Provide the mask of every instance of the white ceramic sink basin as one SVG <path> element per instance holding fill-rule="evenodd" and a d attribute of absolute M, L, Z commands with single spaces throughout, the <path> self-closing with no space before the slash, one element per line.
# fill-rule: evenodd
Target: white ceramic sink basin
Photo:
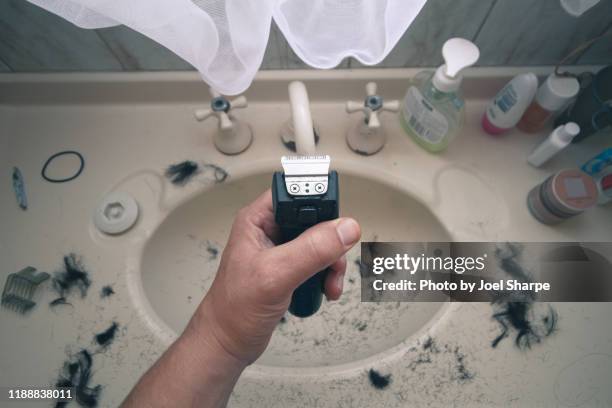
<path fill-rule="evenodd" d="M 576 166 L 606 147 L 606 138 L 591 138 L 567 149 L 541 169 L 525 165 L 525 157 L 548 131 L 528 137 L 515 130 L 498 139 L 483 133 L 480 118 L 491 98 L 513 77 L 529 70 L 544 79 L 554 67 L 474 68 L 465 74 L 466 120 L 458 139 L 441 155 L 431 155 L 410 141 L 392 113 L 381 115 L 388 142 L 379 153 L 365 158 L 348 149 L 344 135 L 361 117 L 345 114 L 346 99 L 361 100 L 365 83 L 375 80 L 384 99 L 402 99 L 410 80 L 422 69 L 263 71 L 247 93 L 249 107 L 236 113 L 255 131 L 252 146 L 239 156 L 225 156 L 214 148 L 215 121 L 195 122 L 192 111 L 209 103 L 207 87 L 196 72 L 172 73 L 0 74 L 0 171 L 8 176 L 16 165 L 24 175 L 30 208 L 23 212 L 16 203 L 7 178 L 0 199 L 0 259 L 4 260 L 0 280 L 29 264 L 48 273 L 58 269 L 62 255 L 73 252 L 81 256 L 93 280 L 88 296 L 68 299 L 74 305 L 55 309 L 46 305 L 57 297 L 53 290 L 40 290 L 37 307 L 27 318 L 1 309 L 0 385 L 45 386 L 54 382 L 68 352 L 86 348 L 93 351 L 92 333 L 99 333 L 116 320 L 120 328 L 114 343 L 95 354 L 90 385 L 104 387 L 100 406 L 119 406 L 138 378 L 156 361 L 184 326 L 211 283 L 219 261 L 207 248 L 223 249 L 235 211 L 270 186 L 272 172 L 280 167 L 280 157 L 288 153 L 277 134 L 290 115 L 286 86 L 293 80 L 306 81 L 313 115 L 322 135 L 316 152 L 332 155 L 332 166 L 341 173 L 341 212 L 361 221 L 365 240 L 430 241 L 609 242 L 612 223 L 609 207 L 599 206 L 554 228 L 538 223 L 530 214 L 524 200 L 529 191 L 555 171 Z M 230 398 L 230 407 L 449 406 L 530 406 L 607 405 L 611 388 L 599 387 L 609 375 L 606 356 L 612 355 L 610 303 L 556 303 L 560 331 L 528 351 L 518 350 L 510 337 L 494 349 L 490 343 L 500 332 L 489 304 L 455 302 L 442 305 L 423 303 L 361 304 L 356 250 L 350 253 L 344 296 L 340 302 L 325 302 L 317 315 L 303 320 L 287 315 L 262 358 L 244 372 Z M 134 227 L 123 235 L 106 235 L 96 229 L 91 219 L 103 196 L 112 191 L 129 193 L 137 201 L 141 213 Z M 39 173 L 49 155 L 68 148 L 82 152 L 87 162 L 82 176 L 64 185 L 44 182 Z M 162 174 L 169 165 L 185 160 L 220 166 L 231 176 L 218 185 L 210 169 L 182 187 L 174 187 Z M 369 369 L 391 376 L 390 386 L 383 390 L 371 386 Z M 440 350 L 429 359 L 423 348 L 430 337 Z M 464 382 L 456 370 L 460 361 L 474 377 Z M 103 285 L 112 285 L 115 295 L 103 299 L 98 296 Z"/>
<path fill-rule="evenodd" d="M 250 176 L 219 185 L 195 197 L 171 212 L 152 236 L 144 250 L 141 269 L 144 291 L 153 309 L 167 326 L 177 333 L 182 331 L 199 302 L 212 283 L 224 244 L 228 236 L 233 218 L 238 210 L 270 186 L 271 173 Z M 348 255 L 348 269 L 345 281 L 345 293 L 339 302 L 326 302 L 315 316 L 301 319 L 289 315 L 280 323 L 267 350 L 257 363 L 263 365 L 289 367 L 333 365 L 348 363 L 368 357 L 394 347 L 419 330 L 438 312 L 442 305 L 435 303 L 360 303 L 359 252 L 356 247 Z M 363 240 L 398 241 L 446 241 L 450 239 L 446 231 L 435 217 L 412 196 L 364 177 L 340 175 L 341 215 L 357 217 L 363 227 Z"/>

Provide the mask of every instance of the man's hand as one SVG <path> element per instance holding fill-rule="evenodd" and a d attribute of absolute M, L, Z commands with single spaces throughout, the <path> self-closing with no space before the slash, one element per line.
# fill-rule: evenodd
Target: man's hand
<path fill-rule="evenodd" d="M 325 292 L 328 299 L 337 300 L 342 293 L 346 262 L 344 255 L 360 238 L 360 228 L 356 221 L 347 217 L 319 224 L 307 230 L 296 239 L 282 245 L 274 246 L 279 237 L 279 230 L 274 220 L 271 194 L 269 190 L 254 202 L 240 211 L 234 222 L 229 240 L 223 254 L 218 272 L 212 286 L 193 317 L 187 330 L 205 335 L 212 334 L 222 349 L 243 363 L 250 364 L 259 357 L 266 347 L 276 326 L 288 307 L 292 292 L 302 283 L 316 273 L 330 266 L 325 282 Z"/>
<path fill-rule="evenodd" d="M 319 224 L 307 230 L 293 241 L 275 247 L 279 232 L 273 217 L 271 192 L 268 190 L 252 204 L 240 211 L 233 225 L 230 237 L 222 257 L 220 266 L 212 286 L 199 306 L 184 332 L 140 380 L 123 403 L 121 407 L 217 407 L 225 405 L 236 382 L 245 367 L 257 359 L 265 349 L 278 322 L 289 306 L 292 293 L 305 279 L 330 266 L 325 283 L 325 292 L 329 300 L 335 300 L 341 295 L 346 264 L 344 254 L 360 239 L 360 228 L 356 221 L 346 218 Z"/>

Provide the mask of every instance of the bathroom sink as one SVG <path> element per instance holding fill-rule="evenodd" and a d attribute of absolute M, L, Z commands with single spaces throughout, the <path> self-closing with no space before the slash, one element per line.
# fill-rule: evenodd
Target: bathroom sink
<path fill-rule="evenodd" d="M 271 172 L 228 181 L 198 195 L 172 211 L 150 238 L 143 252 L 141 269 L 144 292 L 154 311 L 166 327 L 178 334 L 182 331 L 196 307 L 211 285 L 236 212 L 268 188 L 271 181 Z M 311 367 L 343 364 L 366 358 L 397 346 L 424 326 L 444 305 L 439 303 L 360 303 L 359 249 L 355 247 L 348 255 L 348 264 L 344 293 L 340 301 L 325 302 L 317 314 L 303 320 L 288 314 L 281 320 L 268 348 L 256 364 L 284 367 Z M 354 217 L 361 223 L 364 241 L 449 241 L 449 235 L 433 214 L 411 195 L 361 176 L 342 175 L 340 179 L 341 202 L 341 215 Z"/>
<path fill-rule="evenodd" d="M 553 67 L 479 68 L 465 75 L 466 117 L 464 130 L 443 155 L 431 155 L 409 140 L 394 114 L 381 115 L 388 138 L 381 152 L 364 158 L 347 147 L 345 135 L 362 117 L 346 115 L 345 100 L 363 98 L 363 85 L 374 80 L 386 100 L 401 99 L 417 69 L 322 70 L 263 71 L 248 92 L 249 107 L 237 114 L 253 128 L 254 140 L 240 156 L 221 155 L 214 146 L 216 122 L 196 123 L 191 112 L 207 100 L 206 88 L 197 72 L 29 75 L 1 74 L 0 120 L 7 131 L 0 131 L 0 162 L 6 175 L 17 165 L 24 175 L 30 208 L 21 211 L 8 185 L 0 198 L 2 220 L 0 252 L 5 276 L 28 265 L 51 272 L 57 269 L 63 255 L 74 252 L 91 274 L 92 284 L 85 299 L 74 293 L 67 305 L 51 308 L 47 304 L 56 298 L 50 281 L 36 296 L 37 306 L 27 317 L 0 309 L 2 327 L 0 365 L 0 384 L 44 384 L 56 380 L 65 358 L 84 347 L 93 353 L 91 387 L 102 385 L 100 406 L 119 406 L 136 382 L 179 334 L 211 284 L 235 212 L 271 185 L 272 171 L 280 168 L 279 158 L 289 151 L 279 141 L 279 132 L 291 114 L 287 101 L 287 82 L 306 79 L 320 140 L 316 151 L 332 155 L 332 167 L 340 172 L 341 214 L 357 217 L 364 230 L 364 240 L 436 241 L 599 242 L 609 241 L 612 224 L 609 207 L 599 206 L 553 229 L 534 220 L 525 203 L 526 194 L 553 171 L 574 167 L 607 146 L 602 138 L 568 150 L 547 167 L 538 169 L 521 164 L 535 142 L 515 131 L 502 138 L 490 138 L 481 130 L 481 115 L 494 94 L 516 75 L 529 71 L 545 78 Z M 486 303 L 360 303 L 359 249 L 350 253 L 344 294 L 339 302 L 324 302 L 318 314 L 302 320 L 286 314 L 264 355 L 243 373 L 229 400 L 231 407 L 352 406 L 509 406 L 551 406 L 610 401 L 610 394 L 597 388 L 608 376 L 605 355 L 612 355 L 610 305 L 555 303 L 561 330 L 527 351 L 514 347 L 515 331 L 495 349 L 490 345 L 502 329 L 491 316 L 497 310 Z M 126 192 L 138 202 L 139 216 L 132 229 L 121 235 L 107 235 L 97 230 L 91 216 L 107 192 Z M 66 147 L 82 152 L 87 161 L 84 173 L 74 181 L 57 186 L 36 177 L 48 156 Z M 185 160 L 221 167 L 231 175 L 221 183 L 212 167 L 207 167 L 184 186 L 173 186 L 163 174 L 167 166 Z M 107 329 L 114 321 L 120 325 L 113 343 L 101 350 L 92 343 L 92 335 Z M 369 370 L 392 381 L 382 391 Z M 102 287 L 111 286 L 112 296 L 99 298 Z"/>

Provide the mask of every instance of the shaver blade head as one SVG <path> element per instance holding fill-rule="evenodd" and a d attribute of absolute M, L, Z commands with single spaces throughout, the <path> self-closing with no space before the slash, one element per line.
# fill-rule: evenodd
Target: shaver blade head
<path fill-rule="evenodd" d="M 286 191 L 292 196 L 315 196 L 324 194 L 327 192 L 329 184 L 329 171 L 331 159 L 329 155 L 293 155 L 291 156 L 282 156 L 281 163 L 283 168 Z"/>

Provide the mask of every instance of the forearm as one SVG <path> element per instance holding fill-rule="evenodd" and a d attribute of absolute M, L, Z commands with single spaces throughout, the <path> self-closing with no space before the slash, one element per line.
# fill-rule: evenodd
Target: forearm
<path fill-rule="evenodd" d="M 174 406 L 187 407 L 224 407 L 233 388 L 244 368 L 244 364 L 222 350 L 216 342 L 207 336 L 192 329 L 188 328 L 152 367 L 144 375 L 123 403 L 122 408 L 141 407 L 149 408 Z"/>

